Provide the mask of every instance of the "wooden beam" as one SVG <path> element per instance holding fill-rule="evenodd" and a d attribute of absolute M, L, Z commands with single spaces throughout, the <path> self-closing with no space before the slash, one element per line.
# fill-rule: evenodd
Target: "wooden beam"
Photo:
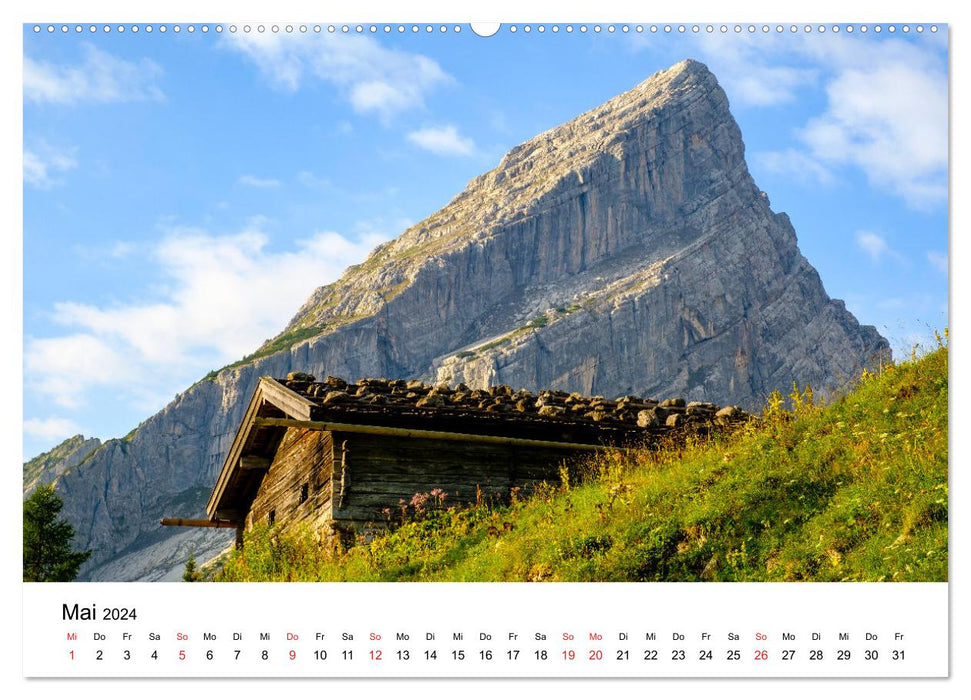
<path fill-rule="evenodd" d="M 258 418 L 254 419 L 254 426 L 269 426 L 352 433 L 370 434 L 408 438 L 444 440 L 463 442 L 471 442 L 544 448 L 555 448 L 592 451 L 617 450 L 625 452 L 641 452 L 644 448 L 627 448 L 599 445 L 485 435 L 399 428 L 390 427 L 274 418 Z"/>
<path fill-rule="evenodd" d="M 310 420 L 312 410 L 316 404 L 272 378 L 264 376 L 260 378 L 259 387 L 265 400 L 294 419 L 303 420 Z"/>
<path fill-rule="evenodd" d="M 235 509 L 219 509 L 212 516 L 211 520 L 221 520 L 235 522 L 239 523 L 245 520 L 246 512 Z"/>
<path fill-rule="evenodd" d="M 222 520 L 188 519 L 182 518 L 162 518 L 160 522 L 162 526 L 204 527 L 213 528 L 238 528 L 238 523 L 232 521 Z"/>
<path fill-rule="evenodd" d="M 264 470 L 269 469 L 271 462 L 270 458 L 257 455 L 243 455 L 240 460 L 239 468 L 243 470 Z"/>

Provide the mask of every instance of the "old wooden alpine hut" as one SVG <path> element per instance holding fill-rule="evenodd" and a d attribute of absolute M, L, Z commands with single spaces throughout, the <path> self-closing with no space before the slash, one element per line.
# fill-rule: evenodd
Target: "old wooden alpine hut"
<path fill-rule="evenodd" d="M 514 488 L 526 489 L 541 482 L 558 482 L 560 467 L 582 454 L 607 448 L 644 446 L 682 425 L 722 423 L 741 417 L 739 409 L 675 400 L 660 402 L 631 397 L 614 400 L 556 391 L 533 394 L 503 386 L 482 390 L 401 380 L 363 379 L 352 385 L 332 376 L 318 383 L 312 375 L 292 372 L 286 379 L 260 378 L 207 505 L 208 521 L 168 520 L 163 524 L 236 527 L 238 544 L 243 530 L 261 522 L 273 524 L 309 523 L 324 534 L 352 537 L 382 528 L 392 514 L 416 495 L 440 489 L 449 505 L 471 502 L 478 498 L 506 498 Z"/>

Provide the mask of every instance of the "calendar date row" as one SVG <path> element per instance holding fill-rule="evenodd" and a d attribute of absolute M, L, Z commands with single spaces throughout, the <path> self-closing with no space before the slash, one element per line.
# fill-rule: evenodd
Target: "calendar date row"
<path fill-rule="evenodd" d="M 883 659 L 906 661 L 906 649 L 823 649 L 692 649 L 679 648 L 661 649 L 534 649 L 530 650 L 514 649 L 497 650 L 489 649 L 367 649 L 363 650 L 347 649 L 329 650 L 321 648 L 309 650 L 286 649 L 282 650 L 249 649 L 162 650 L 155 648 L 141 653 L 142 659 L 189 661 L 269 661 L 279 655 L 290 662 L 305 659 L 320 661 L 334 660 L 348 662 L 361 660 L 379 663 L 389 661 L 405 662 L 416 660 L 431 662 L 443 659 L 455 662 L 474 660 L 486 662 L 501 658 L 507 661 L 529 660 L 539 662 L 553 661 L 570 662 L 580 661 L 599 662 L 610 660 L 621 662 L 636 660 L 655 662 L 667 659 L 673 662 L 695 661 L 706 662 L 722 659 L 727 662 L 740 662 L 746 659 L 753 662 L 792 661 L 803 658 L 812 662 L 853 660 L 876 661 Z M 93 661 L 105 661 L 114 658 L 124 661 L 136 660 L 140 653 L 128 648 L 116 650 L 95 649 L 87 653 Z M 77 649 L 68 649 L 71 661 L 84 658 Z"/>

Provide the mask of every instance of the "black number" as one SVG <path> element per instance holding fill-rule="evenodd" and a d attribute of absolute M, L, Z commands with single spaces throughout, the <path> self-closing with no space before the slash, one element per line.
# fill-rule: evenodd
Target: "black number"
<path fill-rule="evenodd" d="M 850 650 L 838 650 L 837 659 L 840 660 L 848 660 L 851 658 L 851 654 Z"/>
<path fill-rule="evenodd" d="M 96 650 L 96 660 L 100 661 L 103 660 L 103 651 L 101 650 Z"/>
<path fill-rule="evenodd" d="M 731 649 L 733 650 L 728 650 L 727 655 L 727 660 L 732 661 L 736 661 L 741 659 L 740 650 L 736 649 Z"/>
<path fill-rule="evenodd" d="M 627 650 L 617 650 L 617 661 L 625 660 L 629 660 L 629 654 Z"/>
<path fill-rule="evenodd" d="M 342 650 L 342 655 L 345 660 L 352 660 L 353 658 L 353 650 Z"/>
<path fill-rule="evenodd" d="M 654 661 L 658 659 L 658 654 L 657 650 L 644 650 L 644 661 Z"/>
<path fill-rule="evenodd" d="M 465 657 L 464 650 L 453 650 L 452 653 L 453 659 L 458 660 L 464 660 Z"/>
<path fill-rule="evenodd" d="M 264 660 L 268 660 L 269 656 L 269 654 L 268 650 L 263 650 L 261 654 L 261 658 Z"/>
<path fill-rule="evenodd" d="M 793 660 L 795 657 L 795 650 L 791 649 L 786 649 L 782 651 L 782 658 L 784 661 Z"/>
<path fill-rule="evenodd" d="M 207 660 L 213 660 L 213 651 L 211 650 L 207 650 L 206 657 Z"/>
<path fill-rule="evenodd" d="M 410 659 L 410 654 L 409 650 L 398 650 L 397 653 L 398 659 L 406 661 Z"/>
<path fill-rule="evenodd" d="M 823 660 L 823 650 L 810 650 L 810 661 L 817 660 Z"/>
<path fill-rule="evenodd" d="M 877 660 L 879 656 L 878 650 L 865 650 L 865 660 Z"/>
<path fill-rule="evenodd" d="M 240 649 L 236 649 L 234 650 L 235 654 L 234 660 L 238 660 L 240 655 L 241 651 Z"/>
<path fill-rule="evenodd" d="M 672 650 L 672 660 L 678 661 L 686 658 L 684 650 L 675 649 L 677 650 Z"/>
<path fill-rule="evenodd" d="M 535 655 L 537 660 L 544 660 L 544 661 L 548 659 L 548 655 L 546 650 L 536 650 Z"/>
<path fill-rule="evenodd" d="M 492 660 L 492 654 L 491 650 L 480 650 L 480 657 L 484 660 Z"/>
<path fill-rule="evenodd" d="M 151 658 L 157 661 L 158 659 L 158 653 L 156 649 L 151 655 Z"/>
<path fill-rule="evenodd" d="M 327 659 L 327 651 L 322 649 L 314 651 L 315 660 L 322 661 Z"/>
<path fill-rule="evenodd" d="M 125 650 L 124 653 L 124 660 L 126 660 L 126 661 L 131 659 L 131 654 L 129 650 Z"/>
<path fill-rule="evenodd" d="M 699 650 L 699 660 L 703 661 L 712 659 L 712 650 Z"/>
<path fill-rule="evenodd" d="M 520 650 L 516 649 L 518 650 L 507 650 L 507 655 L 510 660 L 517 660 L 520 652 Z"/>
<path fill-rule="evenodd" d="M 429 651 L 430 650 L 426 650 L 425 653 L 426 660 L 436 660 L 437 658 L 437 651 L 433 650 Z"/>
<path fill-rule="evenodd" d="M 892 655 L 893 660 L 904 660 L 905 656 L 905 650 L 893 650 Z"/>

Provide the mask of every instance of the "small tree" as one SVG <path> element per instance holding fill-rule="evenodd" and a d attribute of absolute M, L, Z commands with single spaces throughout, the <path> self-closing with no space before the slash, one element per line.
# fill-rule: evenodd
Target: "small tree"
<path fill-rule="evenodd" d="M 186 563 L 182 579 L 185 582 L 196 582 L 201 580 L 201 573 L 196 570 L 196 565 L 193 551 L 190 551 L 189 557 Z"/>
<path fill-rule="evenodd" d="M 75 531 L 68 522 L 58 517 L 64 503 L 54 490 L 53 485 L 45 485 L 37 488 L 32 495 L 23 502 L 23 581 L 70 581 L 75 578 L 80 567 L 91 555 L 91 550 L 76 553 L 70 546 Z"/>

